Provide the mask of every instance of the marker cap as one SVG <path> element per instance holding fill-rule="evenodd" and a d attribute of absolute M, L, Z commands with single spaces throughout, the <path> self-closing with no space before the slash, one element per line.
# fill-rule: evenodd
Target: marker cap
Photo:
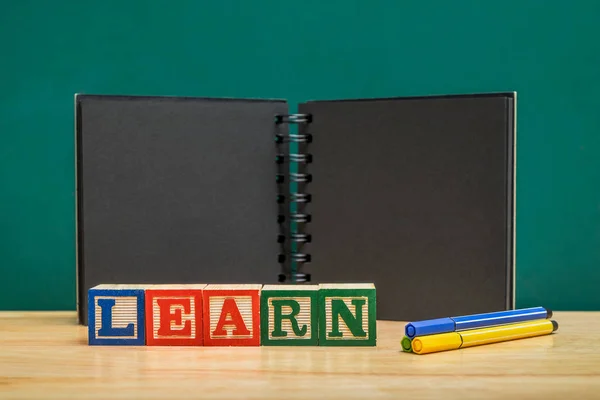
<path fill-rule="evenodd" d="M 416 336 L 421 336 L 428 335 L 451 332 L 455 331 L 455 325 L 454 321 L 450 318 L 440 318 L 438 319 L 426 320 L 422 321 L 412 322 L 406 325 L 405 329 L 405 333 L 407 337 L 412 338 Z"/>
<path fill-rule="evenodd" d="M 402 350 L 406 352 L 411 352 L 412 350 L 411 343 L 411 339 L 405 336 L 401 341 Z"/>
<path fill-rule="evenodd" d="M 462 344 L 462 339 L 459 333 L 453 332 L 451 333 L 439 334 L 435 335 L 421 336 L 417 337 L 412 340 L 412 349 L 415 354 L 424 354 L 442 351 L 459 349 Z"/>

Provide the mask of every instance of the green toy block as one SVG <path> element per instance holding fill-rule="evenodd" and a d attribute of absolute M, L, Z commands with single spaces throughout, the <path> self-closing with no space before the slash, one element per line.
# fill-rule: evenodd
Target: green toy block
<path fill-rule="evenodd" d="M 260 312 L 261 324 L 261 346 L 318 346 L 318 301 L 319 285 L 264 285 L 261 291 L 261 308 Z"/>
<path fill-rule="evenodd" d="M 376 346 L 376 293 L 375 284 L 320 284 L 318 308 L 319 314 L 319 345 L 324 346 Z"/>

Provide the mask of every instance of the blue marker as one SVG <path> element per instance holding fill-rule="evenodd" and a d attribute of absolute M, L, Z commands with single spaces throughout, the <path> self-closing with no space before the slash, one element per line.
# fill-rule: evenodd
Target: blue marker
<path fill-rule="evenodd" d="M 405 330 L 406 337 L 412 338 L 416 336 L 421 336 L 459 331 L 471 329 L 482 328 L 499 325 L 551 318 L 553 312 L 543 307 L 534 307 L 523 309 L 511 310 L 480 314 L 447 318 L 443 318 L 412 322 L 406 325 Z"/>

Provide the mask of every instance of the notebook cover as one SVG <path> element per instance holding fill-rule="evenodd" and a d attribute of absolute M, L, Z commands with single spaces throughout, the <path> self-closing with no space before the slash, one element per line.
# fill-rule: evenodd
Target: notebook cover
<path fill-rule="evenodd" d="M 277 173 L 275 129 L 286 130 L 286 126 L 274 127 L 274 114 L 289 112 L 284 100 L 257 100 L 172 97 L 78 95 L 76 101 L 78 262 L 78 306 L 81 323 L 87 324 L 87 289 L 98 284 L 123 283 L 275 283 L 280 270 L 277 257 L 280 252 L 277 236 L 279 232 L 277 194 L 280 190 L 275 179 Z"/>
<path fill-rule="evenodd" d="M 313 197 L 309 208 L 313 218 L 308 230 L 314 240 L 307 246 L 313 260 L 307 269 L 312 275 L 313 283 L 350 282 L 374 282 L 377 288 L 377 318 L 387 320 L 414 320 L 503 310 L 514 308 L 514 205 L 515 93 L 334 101 L 313 101 L 299 105 L 299 112 L 313 114 L 313 121 L 309 128 L 314 138 L 309 148 L 315 160 L 311 167 L 313 179 L 308 188 Z"/>

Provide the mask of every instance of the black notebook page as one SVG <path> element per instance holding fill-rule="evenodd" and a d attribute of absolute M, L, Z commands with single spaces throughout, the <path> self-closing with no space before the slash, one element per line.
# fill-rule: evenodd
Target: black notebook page
<path fill-rule="evenodd" d="M 509 95 L 452 96 L 394 99 L 335 101 L 314 101 L 299 105 L 299 112 L 312 114 L 313 120 L 309 128 L 314 141 L 308 146 L 315 159 L 310 169 L 314 179 L 308 187 L 313 199 L 309 207 L 313 219 L 308 229 L 313 238 L 307 249 L 313 261 L 307 266 L 314 282 L 374 282 L 377 288 L 377 319 L 413 320 L 501 310 L 513 307 L 513 105 L 515 100 Z"/>
<path fill-rule="evenodd" d="M 78 273 L 80 321 L 87 322 L 87 288 L 104 283 L 275 283 L 280 272 L 278 234 L 277 174 L 275 132 L 287 131 L 287 126 L 275 127 L 274 114 L 288 112 L 286 101 L 271 101 L 161 97 L 79 96 L 77 100 L 78 126 L 78 200 L 79 260 Z"/>

